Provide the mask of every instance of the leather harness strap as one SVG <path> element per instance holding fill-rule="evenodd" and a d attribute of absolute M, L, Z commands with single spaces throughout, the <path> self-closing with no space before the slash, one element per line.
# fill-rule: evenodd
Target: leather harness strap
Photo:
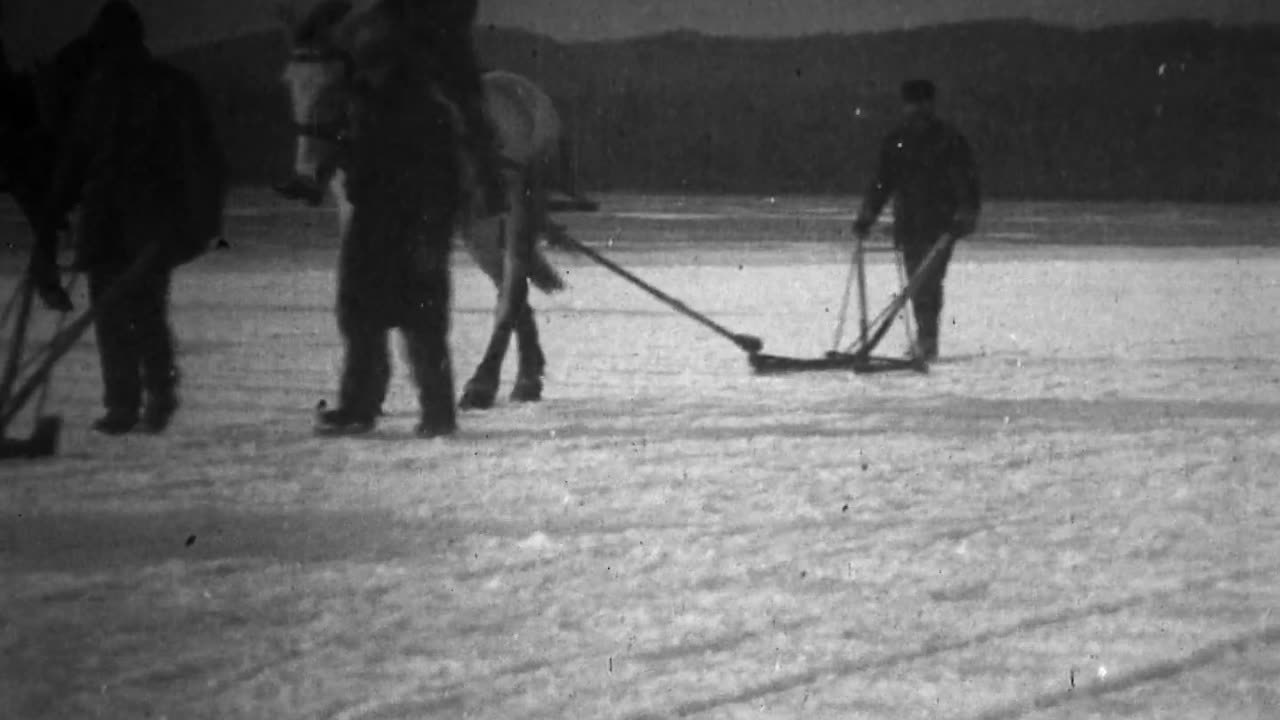
<path fill-rule="evenodd" d="M 340 145 L 344 145 L 350 142 L 350 133 L 347 127 L 343 124 L 336 122 L 322 123 L 318 122 L 300 123 L 294 122 L 294 129 L 297 135 L 316 139 Z"/>

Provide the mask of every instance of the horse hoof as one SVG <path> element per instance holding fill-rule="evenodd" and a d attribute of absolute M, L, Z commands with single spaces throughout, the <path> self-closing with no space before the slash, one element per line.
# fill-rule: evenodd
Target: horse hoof
<path fill-rule="evenodd" d="M 537 379 L 528 380 L 518 379 L 513 388 L 510 397 L 511 401 L 516 402 L 536 402 L 542 399 L 543 384 L 541 380 Z"/>
<path fill-rule="evenodd" d="M 465 389 L 459 402 L 459 408 L 463 410 L 482 410 L 491 408 L 494 404 L 496 392 L 496 389 L 481 389 L 469 386 Z"/>

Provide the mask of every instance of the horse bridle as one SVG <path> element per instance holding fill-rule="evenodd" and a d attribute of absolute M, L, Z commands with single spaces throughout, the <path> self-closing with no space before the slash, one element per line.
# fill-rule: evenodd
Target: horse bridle
<path fill-rule="evenodd" d="M 335 120 L 326 122 L 313 121 L 309 122 L 292 122 L 295 133 L 300 137 L 315 139 L 343 146 L 351 142 L 351 132 L 347 122 Z M 338 50 L 297 49 L 291 53 L 290 64 L 325 64 L 340 63 L 343 67 L 345 76 L 349 80 L 353 72 L 354 62 L 350 55 Z"/>
<path fill-rule="evenodd" d="M 352 141 L 352 133 L 350 127 L 343 121 L 318 122 L 314 121 L 305 123 L 294 121 L 292 126 L 299 137 L 311 138 L 345 147 Z M 340 63 L 343 67 L 344 76 L 349 83 L 354 73 L 355 62 L 351 55 L 338 49 L 316 49 L 307 48 L 293 50 L 289 62 L 299 64 L 323 64 Z M 501 156 L 498 161 L 504 166 L 519 167 L 517 162 Z"/>

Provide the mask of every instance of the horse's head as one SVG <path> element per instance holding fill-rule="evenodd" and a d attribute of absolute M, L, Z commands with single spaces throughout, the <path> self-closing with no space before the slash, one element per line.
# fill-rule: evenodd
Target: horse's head
<path fill-rule="evenodd" d="M 30 77 L 20 73 L 4 73 L 0 78 L 0 132 L 9 133 L 18 130 L 20 125 L 25 124 L 26 117 L 33 115 L 34 103 L 34 97 L 31 91 Z"/>
<path fill-rule="evenodd" d="M 37 152 L 46 150 L 48 146 L 43 141 L 47 136 L 41 132 L 42 116 L 39 106 L 37 84 L 34 72 L 8 72 L 0 78 L 0 172 L 6 179 L 9 185 L 13 185 L 30 166 L 20 158 L 37 159 Z"/>
<path fill-rule="evenodd" d="M 38 125 L 45 131 L 57 137 L 62 135 L 70 124 L 74 115 L 81 95 L 95 71 L 95 56 L 92 41 L 86 36 L 80 36 L 62 47 L 51 58 L 34 60 L 29 75 Z"/>
<path fill-rule="evenodd" d="M 297 174 L 315 179 L 315 169 L 328 163 L 339 149 L 349 128 L 349 110 L 352 91 L 355 87 L 378 90 L 384 88 L 396 64 L 412 43 L 404 25 L 409 16 L 405 0 L 358 0 L 358 8 L 349 0 L 323 0 L 299 19 L 287 6 L 276 6 L 285 28 L 290 54 L 282 79 L 289 90 L 298 140 L 295 167 Z"/>
<path fill-rule="evenodd" d="M 38 121 L 40 125 L 49 130 L 62 127 L 67 121 L 70 113 L 69 100 L 59 88 L 67 86 L 65 82 L 59 82 L 59 74 L 56 64 L 47 61 L 35 60 L 31 70 L 31 81 Z"/>
<path fill-rule="evenodd" d="M 281 78 L 289 93 L 297 141 L 294 168 L 296 175 L 317 181 L 320 167 L 334 164 L 349 131 L 348 105 L 354 59 L 344 43 L 345 26 L 353 7 L 347 0 L 325 0 L 299 20 L 289 8 L 279 7 L 289 46 L 289 56 Z"/>

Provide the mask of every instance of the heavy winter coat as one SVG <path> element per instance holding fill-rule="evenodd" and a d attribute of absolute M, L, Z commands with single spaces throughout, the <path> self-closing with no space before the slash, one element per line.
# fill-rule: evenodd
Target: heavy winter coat
<path fill-rule="evenodd" d="M 899 246 L 930 246 L 942 233 L 950 231 L 962 236 L 971 232 L 980 209 L 980 188 L 976 169 L 969 143 L 956 129 L 931 114 L 914 115 L 889 134 L 882 143 L 876 175 L 865 195 L 858 222 L 869 228 L 889 200 L 893 199 L 895 243 Z"/>
<path fill-rule="evenodd" d="M 380 318 L 389 328 L 402 325 L 431 292 L 423 287 L 431 275 L 420 270 L 435 266 L 448 256 L 461 193 L 455 134 L 450 109 L 425 89 L 430 86 L 421 78 L 422 67 L 411 58 L 404 58 L 390 69 L 379 86 L 362 88 L 352 108 L 353 138 L 349 151 L 347 191 L 356 213 L 350 230 L 343 241 L 339 273 L 340 313 L 359 306 L 355 314 L 365 318 Z"/>
<path fill-rule="evenodd" d="M 162 252 L 171 267 L 197 257 L 221 231 L 227 181 L 224 158 L 199 86 L 190 76 L 139 51 L 128 54 L 103 58 L 85 84 L 61 141 L 50 200 L 50 214 L 60 216 L 79 200 L 82 208 L 79 264 L 87 266 L 109 262 L 128 262 L 154 241 L 163 243 Z"/>

